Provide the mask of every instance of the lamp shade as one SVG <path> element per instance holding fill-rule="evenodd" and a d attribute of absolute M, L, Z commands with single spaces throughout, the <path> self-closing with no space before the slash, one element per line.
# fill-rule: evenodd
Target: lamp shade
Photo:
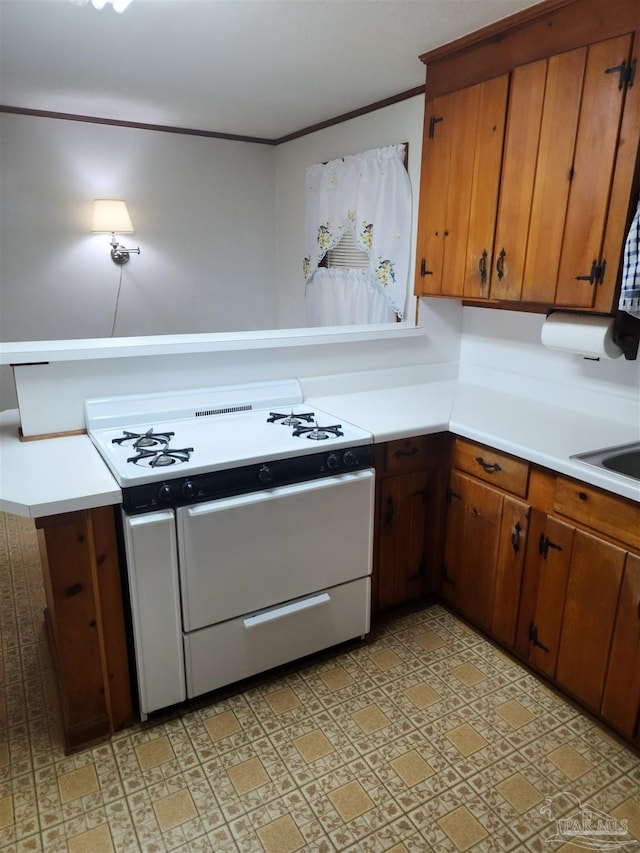
<path fill-rule="evenodd" d="M 127 209 L 125 201 L 114 199 L 95 199 L 94 204 L 92 226 L 91 230 L 94 232 L 105 232 L 130 233 L 134 231 L 133 225 Z"/>

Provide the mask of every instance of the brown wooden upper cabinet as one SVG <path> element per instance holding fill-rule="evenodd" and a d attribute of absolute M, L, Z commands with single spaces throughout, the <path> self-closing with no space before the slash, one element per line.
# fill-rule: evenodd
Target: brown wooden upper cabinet
<path fill-rule="evenodd" d="M 472 300 L 519 302 L 594 310 L 606 313 L 613 310 L 625 234 L 634 193 L 634 178 L 640 135 L 640 81 L 632 85 L 635 68 L 633 31 L 520 65 L 499 76 L 430 99 L 427 88 L 417 250 L 416 294 L 450 296 Z"/>

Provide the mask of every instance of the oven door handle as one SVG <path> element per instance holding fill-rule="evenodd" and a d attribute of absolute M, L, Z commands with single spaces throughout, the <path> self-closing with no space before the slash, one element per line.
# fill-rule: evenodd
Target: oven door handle
<path fill-rule="evenodd" d="M 294 613 L 309 609 L 326 603 L 331 600 L 329 594 L 324 592 L 303 600 L 287 604 L 277 608 L 252 616 L 248 617 L 243 620 L 244 627 L 248 630 L 257 626 L 271 622 L 288 616 Z"/>

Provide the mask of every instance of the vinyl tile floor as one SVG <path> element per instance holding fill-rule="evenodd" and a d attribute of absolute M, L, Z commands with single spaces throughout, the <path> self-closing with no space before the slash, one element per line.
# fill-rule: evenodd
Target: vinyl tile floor
<path fill-rule="evenodd" d="M 152 853 L 156 851 L 274 853 L 347 851 L 351 853 L 447 851 L 530 851 L 534 853 L 591 849 L 640 851 L 640 759 L 633 752 L 446 610 L 436 605 L 381 626 L 372 643 L 351 646 L 252 682 L 240 689 L 120 732 L 109 741 L 66 757 L 62 751 L 56 693 L 43 628 L 44 599 L 37 544 L 32 521 L 0 514 L 0 850 L 84 853 Z"/>

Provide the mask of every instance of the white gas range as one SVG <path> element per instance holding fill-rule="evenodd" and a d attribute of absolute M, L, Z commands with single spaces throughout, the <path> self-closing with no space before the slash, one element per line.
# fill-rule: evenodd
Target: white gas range
<path fill-rule="evenodd" d="M 298 380 L 274 382 L 85 401 L 88 433 L 123 491 L 122 525 L 129 586 L 141 716 L 368 632 L 373 528 L 374 472 L 371 434 L 332 415 L 306 407 Z"/>

